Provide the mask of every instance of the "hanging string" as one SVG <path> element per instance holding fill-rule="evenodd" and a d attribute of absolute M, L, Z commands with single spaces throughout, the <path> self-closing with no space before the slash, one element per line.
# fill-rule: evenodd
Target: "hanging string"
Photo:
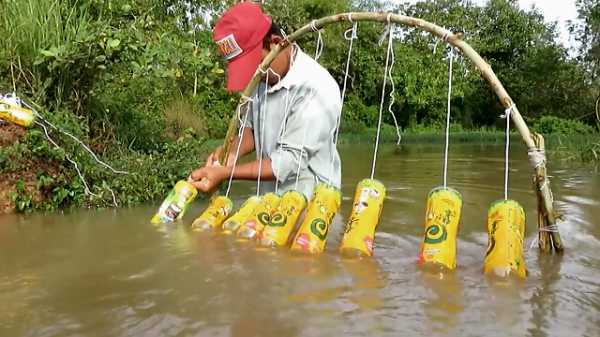
<path fill-rule="evenodd" d="M 510 121 L 512 112 L 515 106 L 514 104 L 505 110 L 505 113 L 500 117 L 506 119 L 506 126 L 505 149 L 505 165 L 504 188 L 504 196 L 505 200 L 508 200 L 508 196 L 509 174 L 509 160 L 510 138 Z"/>
<path fill-rule="evenodd" d="M 294 190 L 298 191 L 300 172 L 302 160 L 305 154 L 306 154 L 305 147 L 307 132 L 309 128 L 307 123 L 304 128 L 303 139 L 300 153 L 298 159 L 298 165 L 296 174 L 295 185 Z"/>
<path fill-rule="evenodd" d="M 344 105 L 347 88 L 347 84 L 349 76 L 349 70 L 350 66 L 354 40 L 358 38 L 358 22 L 353 22 L 351 12 L 348 15 L 348 20 L 353 24 L 352 28 L 348 29 L 344 34 L 344 38 L 349 41 L 349 45 L 344 76 L 343 86 L 341 94 L 341 98 L 342 110 Z M 335 130 L 334 135 L 334 145 L 337 145 L 339 135 L 341 119 L 342 111 L 340 111 L 340 115 L 337 117 Z M 334 164 L 335 158 L 334 151 L 332 151 L 331 162 L 330 166 L 329 179 L 333 174 Z"/>
<path fill-rule="evenodd" d="M 239 158 L 239 155 L 243 139 L 243 135 L 246 125 L 248 119 L 248 115 L 251 113 L 249 109 L 246 109 L 245 115 L 243 121 L 241 118 L 241 113 L 242 107 L 248 105 L 252 100 L 245 100 L 244 103 L 240 104 L 236 113 L 240 122 L 240 129 L 238 133 L 238 142 L 231 172 L 228 182 L 227 191 L 226 189 L 225 197 L 229 197 L 236 166 Z M 224 165 L 227 166 L 227 160 L 226 158 Z"/>
<path fill-rule="evenodd" d="M 297 91 L 291 99 L 289 96 L 289 89 L 286 89 L 285 97 L 284 99 L 285 103 L 284 108 L 284 114 L 281 127 L 280 126 L 280 130 L 279 138 L 281 139 L 285 133 L 287 126 L 287 120 L 291 107 L 290 102 L 296 99 L 298 93 Z M 293 44 L 292 47 L 292 51 L 290 54 L 289 65 L 290 63 L 290 68 L 293 66 L 298 49 L 297 45 Z M 278 194 L 279 192 L 279 181 L 276 177 L 275 182 L 275 193 Z M 277 162 L 278 172 L 281 168 L 281 160 Z"/>
<path fill-rule="evenodd" d="M 315 55 L 314 57 L 315 61 L 318 61 L 322 54 L 323 48 L 324 48 L 324 44 L 321 30 L 316 27 L 316 20 L 313 20 L 310 25 L 311 25 L 311 29 L 318 34 L 315 50 Z"/>
<path fill-rule="evenodd" d="M 390 60 L 391 52 L 393 48 L 393 34 L 391 29 L 391 25 L 390 18 L 391 14 L 388 14 L 387 20 L 388 22 L 388 28 L 389 34 L 387 51 L 385 67 L 384 75 L 384 79 L 382 89 L 381 100 L 379 112 L 378 124 L 373 159 L 372 164 L 371 175 L 371 179 L 374 178 L 380 137 L 382 121 L 383 109 L 385 98 L 385 92 L 387 83 L 388 69 Z"/>
<path fill-rule="evenodd" d="M 262 167 L 264 147 L 264 132 L 265 130 L 264 125 L 266 120 L 266 116 L 268 105 L 268 95 L 269 75 L 269 71 L 264 72 L 261 70 L 262 73 L 265 74 L 265 86 L 264 101 L 264 105 L 263 109 L 260 109 L 258 119 L 260 123 L 260 136 L 258 149 L 257 153 L 259 154 L 259 164 L 257 182 L 257 191 L 256 196 L 259 197 L 260 195 L 260 188 L 262 171 Z"/>
<path fill-rule="evenodd" d="M 282 122 L 280 129 L 281 131 L 279 137 L 281 139 L 285 133 L 285 131 L 287 127 L 287 119 L 290 109 L 290 102 L 291 100 L 289 96 L 289 90 L 286 90 L 284 101 L 285 102 L 284 109 L 284 114 Z M 275 193 L 278 194 L 279 192 L 279 179 L 275 178 Z M 279 172 L 281 168 L 281 160 L 279 160 L 277 164 L 278 170 Z M 295 98 L 296 94 L 294 97 Z"/>
<path fill-rule="evenodd" d="M 78 163 L 73 160 L 65 153 L 65 158 L 68 162 L 72 164 L 74 168 L 78 175 L 78 176 L 84 187 L 84 193 L 87 195 L 91 195 L 97 197 L 99 196 L 93 193 L 92 193 L 82 173 L 79 168 Z M 48 140 L 54 147 L 58 149 L 62 149 L 50 136 L 46 126 L 42 123 L 38 121 L 34 122 L 41 127 L 44 131 L 45 135 Z"/>
<path fill-rule="evenodd" d="M 70 133 L 61 129 L 50 122 L 43 117 L 36 109 L 20 98 L 14 93 L 11 95 L 9 94 L 4 96 L 0 94 L 0 98 L 4 99 L 16 105 L 24 106 L 25 107 L 32 111 L 35 116 L 41 120 L 44 124 L 61 133 L 62 133 L 72 139 L 86 150 L 97 163 L 106 168 L 117 174 L 128 174 L 130 173 L 125 171 L 115 170 L 114 168 L 98 158 L 98 157 L 88 146 L 76 137 Z M 41 125 L 41 123 L 39 122 L 36 124 Z"/>
<path fill-rule="evenodd" d="M 300 153 L 298 159 L 298 165 L 296 173 L 295 185 L 294 190 L 298 191 L 300 172 L 303 156 L 308 153 L 305 150 L 306 139 L 309 127 L 309 121 L 306 121 L 304 128 L 303 137 L 302 143 L 300 149 Z M 314 90 L 312 87 L 311 90 L 307 96 L 305 96 L 312 99 L 314 94 Z"/>
<path fill-rule="evenodd" d="M 443 186 L 447 187 L 448 160 L 449 152 L 449 139 L 450 127 L 451 105 L 452 83 L 453 65 L 454 55 L 454 51 L 451 46 L 450 51 L 449 59 L 448 82 L 448 86 L 447 109 L 446 128 L 445 133 L 445 148 L 444 157 L 443 180 Z"/>
<path fill-rule="evenodd" d="M 391 50 L 391 58 L 390 65 L 388 73 L 388 77 L 390 78 L 391 90 L 389 95 L 390 101 L 388 107 L 388 111 L 391 115 L 395 125 L 396 133 L 398 139 L 396 145 L 399 146 L 401 142 L 402 136 L 401 137 L 400 127 L 396 117 L 392 109 L 395 102 L 395 84 L 393 78 L 393 69 L 395 62 L 395 52 L 393 48 Z M 391 30 L 389 34 L 392 34 Z"/>

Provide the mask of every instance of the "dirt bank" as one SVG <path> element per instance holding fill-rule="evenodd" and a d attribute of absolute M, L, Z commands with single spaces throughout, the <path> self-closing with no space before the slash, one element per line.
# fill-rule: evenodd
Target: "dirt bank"
<path fill-rule="evenodd" d="M 24 194 L 30 196 L 33 203 L 39 203 L 43 201 L 46 196 L 37 186 L 37 178 L 39 174 L 54 178 L 58 177 L 59 173 L 58 165 L 47 161 L 35 160 L 27 158 L 8 158 L 7 160 L 19 160 L 19 169 L 15 171 L 11 171 L 6 164 L 0 161 L 0 214 L 10 213 L 15 211 L 15 204 L 12 197 L 17 190 L 17 184 L 19 181 L 23 182 L 24 190 Z M 0 149 L 11 146 L 23 138 L 27 131 L 21 127 L 9 124 L 0 124 Z"/>

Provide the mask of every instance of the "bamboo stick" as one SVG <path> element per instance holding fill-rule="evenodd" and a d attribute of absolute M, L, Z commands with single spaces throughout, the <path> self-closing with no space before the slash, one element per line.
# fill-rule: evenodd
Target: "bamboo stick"
<path fill-rule="evenodd" d="M 556 226 L 557 214 L 553 207 L 553 196 L 549 184 L 547 173 L 547 169 L 545 165 L 541 165 L 535 168 L 534 183 L 534 187 L 538 202 L 538 245 L 541 251 L 548 253 L 551 252 L 563 252 L 563 247 L 561 238 Z M 542 135 L 535 133 L 533 135 L 538 150 L 545 151 L 545 142 Z"/>
<path fill-rule="evenodd" d="M 243 92 L 240 106 L 245 105 L 248 98 L 254 93 L 263 73 L 267 70 L 274 58 L 284 49 L 306 34 L 314 31 L 312 27 L 320 29 L 331 24 L 358 21 L 365 21 L 401 24 L 428 32 L 446 42 L 457 49 L 467 58 L 471 60 L 498 97 L 502 105 L 507 109 L 512 109 L 511 116 L 512 120 L 528 149 L 533 151 L 538 150 L 535 140 L 512 99 L 488 63 L 466 42 L 462 40 L 461 36 L 437 25 L 417 18 L 390 13 L 354 12 L 334 15 L 315 20 L 299 29 L 282 41 L 267 55 L 259 66 L 249 84 Z M 551 192 L 546 174 L 545 163 L 535 169 L 535 173 L 537 189 L 536 194 L 541 195 L 539 209 L 544 215 L 548 226 L 556 225 L 553 210 Z M 227 153 L 239 126 L 238 117 L 234 116 L 231 120 L 224 144 L 221 161 L 222 163 Z M 552 242 L 548 245 L 542 247 L 544 251 L 562 251 L 562 245 L 558 231 L 551 233 Z"/>

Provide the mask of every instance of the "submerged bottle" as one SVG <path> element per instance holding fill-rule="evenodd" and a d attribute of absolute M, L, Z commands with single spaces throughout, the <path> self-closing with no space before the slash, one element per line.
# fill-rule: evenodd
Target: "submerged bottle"
<path fill-rule="evenodd" d="M 523 250 L 526 216 L 523 207 L 517 202 L 513 200 L 500 200 L 491 205 L 488 212 L 487 228 L 488 232 L 488 247 L 485 258 L 484 269 L 484 274 L 500 277 L 507 277 L 511 275 L 515 275 L 521 278 L 525 278 L 527 274 L 526 264 L 524 259 Z"/>
<path fill-rule="evenodd" d="M 252 196 L 244 202 L 238 211 L 223 223 L 223 234 L 231 234 L 236 232 L 244 222 L 246 222 L 252 214 L 254 210 L 260 202 L 261 198 L 257 196 Z"/>
<path fill-rule="evenodd" d="M 272 212 L 274 211 L 279 204 L 281 199 L 276 193 L 267 193 L 262 196 L 260 203 L 255 208 L 248 220 L 241 225 L 237 232 L 237 237 L 245 239 L 253 239 L 258 237 L 262 232 L 265 226 L 269 223 Z"/>
<path fill-rule="evenodd" d="M 281 247 L 286 245 L 289 241 L 290 236 L 299 218 L 306 206 L 307 202 L 306 198 L 303 194 L 296 191 L 288 191 L 281 197 L 281 201 L 276 209 L 271 216 L 270 221 L 264 229 L 260 239 L 260 244 L 264 246 L 275 247 Z"/>
<path fill-rule="evenodd" d="M 326 243 L 328 231 L 334 217 L 337 212 L 341 202 L 341 192 L 334 187 L 323 184 L 319 184 L 315 188 L 312 199 L 308 205 L 306 214 L 302 223 L 292 243 L 291 250 L 311 254 L 319 254 L 324 250 Z"/>
<path fill-rule="evenodd" d="M 233 203 L 228 197 L 224 196 L 214 196 L 211 200 L 208 206 L 204 212 L 192 223 L 192 228 L 197 231 L 203 231 L 215 229 L 220 228 L 225 220 L 229 215 L 233 208 Z"/>
<path fill-rule="evenodd" d="M 158 211 L 150 221 L 155 224 L 162 223 L 169 223 L 182 218 L 190 204 L 191 204 L 196 197 L 198 193 L 195 187 L 185 180 L 179 180 L 176 184 L 167 197 L 161 205 Z"/>
<path fill-rule="evenodd" d="M 372 256 L 375 230 L 379 222 L 383 207 L 386 191 L 385 186 L 379 181 L 372 179 L 365 179 L 358 183 L 355 195 L 352 212 L 348 221 L 343 239 L 340 248 L 341 253 L 345 255 L 361 255 Z"/>
<path fill-rule="evenodd" d="M 454 270 L 456 267 L 456 246 L 457 234 L 460 221 L 462 206 L 462 197 L 459 192 L 453 189 L 445 187 L 437 187 L 430 192 L 427 199 L 425 226 L 425 232 L 419 255 L 418 263 L 427 267 L 438 266 L 448 270 Z"/>
<path fill-rule="evenodd" d="M 23 107 L 18 103 L 17 99 L 10 97 L 5 97 L 0 95 L 0 118 L 7 121 L 24 127 L 28 127 L 32 126 L 35 121 L 35 115 L 33 111 L 29 109 Z"/>

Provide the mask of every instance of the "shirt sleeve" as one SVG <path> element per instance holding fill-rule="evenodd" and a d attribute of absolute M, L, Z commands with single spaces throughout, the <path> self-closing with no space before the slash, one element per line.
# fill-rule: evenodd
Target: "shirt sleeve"
<path fill-rule="evenodd" d="M 271 153 L 272 168 L 277 181 L 283 182 L 295 177 L 298 171 L 306 170 L 309 165 L 310 158 L 332 140 L 337 119 L 336 111 L 340 110 L 341 102 L 339 98 L 316 94 L 316 90 L 311 90 L 294 101 L 287 118 L 285 127 L 277 144 L 275 151 Z"/>

